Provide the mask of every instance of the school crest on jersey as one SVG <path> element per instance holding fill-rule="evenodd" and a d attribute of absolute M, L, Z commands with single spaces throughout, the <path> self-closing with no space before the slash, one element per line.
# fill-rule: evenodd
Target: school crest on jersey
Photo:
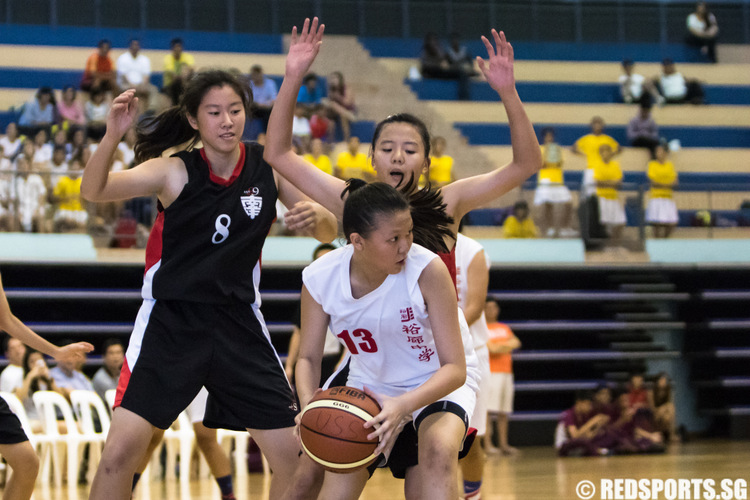
<path fill-rule="evenodd" d="M 244 192 L 244 196 L 240 196 L 241 203 L 244 210 L 249 217 L 253 219 L 260 214 L 262 208 L 263 200 L 261 196 L 259 196 L 259 187 L 253 187 Z"/>

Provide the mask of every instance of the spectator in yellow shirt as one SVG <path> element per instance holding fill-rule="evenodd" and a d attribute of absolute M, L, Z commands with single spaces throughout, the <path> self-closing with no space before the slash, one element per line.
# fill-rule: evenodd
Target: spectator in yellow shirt
<path fill-rule="evenodd" d="M 658 238 L 668 238 L 678 222 L 678 212 L 673 196 L 673 189 L 678 180 L 677 173 L 673 164 L 668 158 L 668 153 L 665 145 L 658 145 L 655 150 L 656 159 L 648 162 L 647 175 L 651 185 L 646 213 L 646 221 L 653 226 L 653 237 Z"/>
<path fill-rule="evenodd" d="M 513 213 L 506 218 L 503 225 L 504 238 L 535 238 L 538 233 L 537 229 L 533 221 L 529 216 L 530 213 L 527 201 L 521 200 L 515 203 L 513 207 Z"/>
<path fill-rule="evenodd" d="M 88 214 L 83 206 L 81 198 L 81 190 L 82 172 L 81 164 L 78 160 L 74 160 L 69 163 L 69 172 L 65 175 L 61 176 L 54 187 L 53 195 L 58 204 L 54 216 L 54 224 L 55 232 L 81 232 L 85 231 L 88 218 Z"/>
<path fill-rule="evenodd" d="M 184 45 L 182 38 L 173 38 L 170 43 L 171 52 L 164 58 L 163 86 L 162 90 L 171 100 L 172 105 L 177 105 L 181 94 L 187 81 L 192 77 L 194 73 L 195 63 L 194 58 L 191 54 L 183 52 Z"/>
<path fill-rule="evenodd" d="M 600 148 L 601 162 L 595 165 L 593 173 L 599 205 L 600 223 L 608 228 L 612 244 L 619 242 L 626 219 L 624 207 L 618 198 L 618 189 L 624 176 L 618 161 L 613 160 L 614 152 L 609 144 L 602 144 Z"/>
<path fill-rule="evenodd" d="M 543 164 L 538 174 L 537 186 L 534 199 L 534 205 L 543 207 L 542 224 L 542 233 L 548 237 L 556 237 L 560 236 L 567 237 L 574 236 L 577 232 L 571 228 L 572 204 L 572 195 L 564 183 L 562 168 L 563 164 L 562 147 L 556 142 L 554 129 L 546 128 L 542 131 L 543 137 L 542 152 Z M 563 212 L 555 219 L 555 207 Z"/>
<path fill-rule="evenodd" d="M 360 142 L 359 138 L 355 136 L 351 136 L 347 143 L 347 150 L 340 153 L 337 158 L 335 171 L 335 175 L 341 179 L 346 180 L 353 178 L 367 180 L 371 180 L 367 177 L 368 169 L 368 160 L 366 154 L 359 152 Z"/>
<path fill-rule="evenodd" d="M 587 169 L 584 173 L 583 181 L 584 185 L 584 195 L 589 196 L 593 194 L 594 189 L 593 170 L 597 164 L 601 161 L 600 149 L 602 145 L 609 145 L 613 155 L 617 155 L 621 152 L 619 143 L 612 137 L 604 133 L 605 123 L 601 117 L 596 116 L 591 119 L 590 126 L 591 132 L 579 138 L 573 145 L 572 150 L 574 154 L 585 156 L 587 161 Z"/>
<path fill-rule="evenodd" d="M 303 156 L 304 159 L 326 173 L 333 175 L 333 168 L 329 156 L 324 153 L 323 144 L 322 140 L 318 138 L 313 138 L 310 146 L 311 152 Z"/>
<path fill-rule="evenodd" d="M 431 160 L 429 170 L 429 180 L 433 187 L 441 187 L 453 181 L 452 170 L 454 160 L 450 155 L 444 155 L 447 143 L 444 137 L 437 136 L 433 139 Z"/>

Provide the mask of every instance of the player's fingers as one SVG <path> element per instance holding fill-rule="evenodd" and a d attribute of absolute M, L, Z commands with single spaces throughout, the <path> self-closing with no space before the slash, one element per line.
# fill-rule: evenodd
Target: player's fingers
<path fill-rule="evenodd" d="M 317 17 L 314 17 L 309 31 L 309 35 L 308 37 L 312 43 L 313 42 L 314 42 L 317 35 L 319 20 Z"/>
<path fill-rule="evenodd" d="M 300 42 L 304 44 L 307 40 L 307 38 L 309 33 L 310 19 L 306 18 L 304 22 L 302 30 L 300 34 Z"/>
<path fill-rule="evenodd" d="M 293 26 L 291 36 L 291 44 L 289 45 L 295 45 L 297 42 L 298 38 L 297 27 L 295 26 Z"/>
<path fill-rule="evenodd" d="M 486 64 L 484 60 L 481 57 L 477 56 L 476 59 L 477 64 L 479 68 L 482 73 L 485 73 Z"/>

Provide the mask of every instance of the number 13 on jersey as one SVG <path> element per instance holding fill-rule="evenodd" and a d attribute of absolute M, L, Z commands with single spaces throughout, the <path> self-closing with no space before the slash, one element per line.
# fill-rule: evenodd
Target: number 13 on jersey
<path fill-rule="evenodd" d="M 369 353 L 374 353 L 378 351 L 377 344 L 369 331 L 365 329 L 355 329 L 350 333 L 347 329 L 337 335 L 345 344 L 350 353 L 353 355 L 359 354 L 360 352 Z"/>

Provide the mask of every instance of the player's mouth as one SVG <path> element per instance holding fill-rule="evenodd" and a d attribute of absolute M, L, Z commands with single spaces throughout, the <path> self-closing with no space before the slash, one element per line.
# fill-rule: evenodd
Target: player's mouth
<path fill-rule="evenodd" d="M 389 173 L 389 175 L 393 182 L 394 187 L 399 187 L 403 181 L 404 177 L 404 173 L 401 171 L 394 170 Z"/>

